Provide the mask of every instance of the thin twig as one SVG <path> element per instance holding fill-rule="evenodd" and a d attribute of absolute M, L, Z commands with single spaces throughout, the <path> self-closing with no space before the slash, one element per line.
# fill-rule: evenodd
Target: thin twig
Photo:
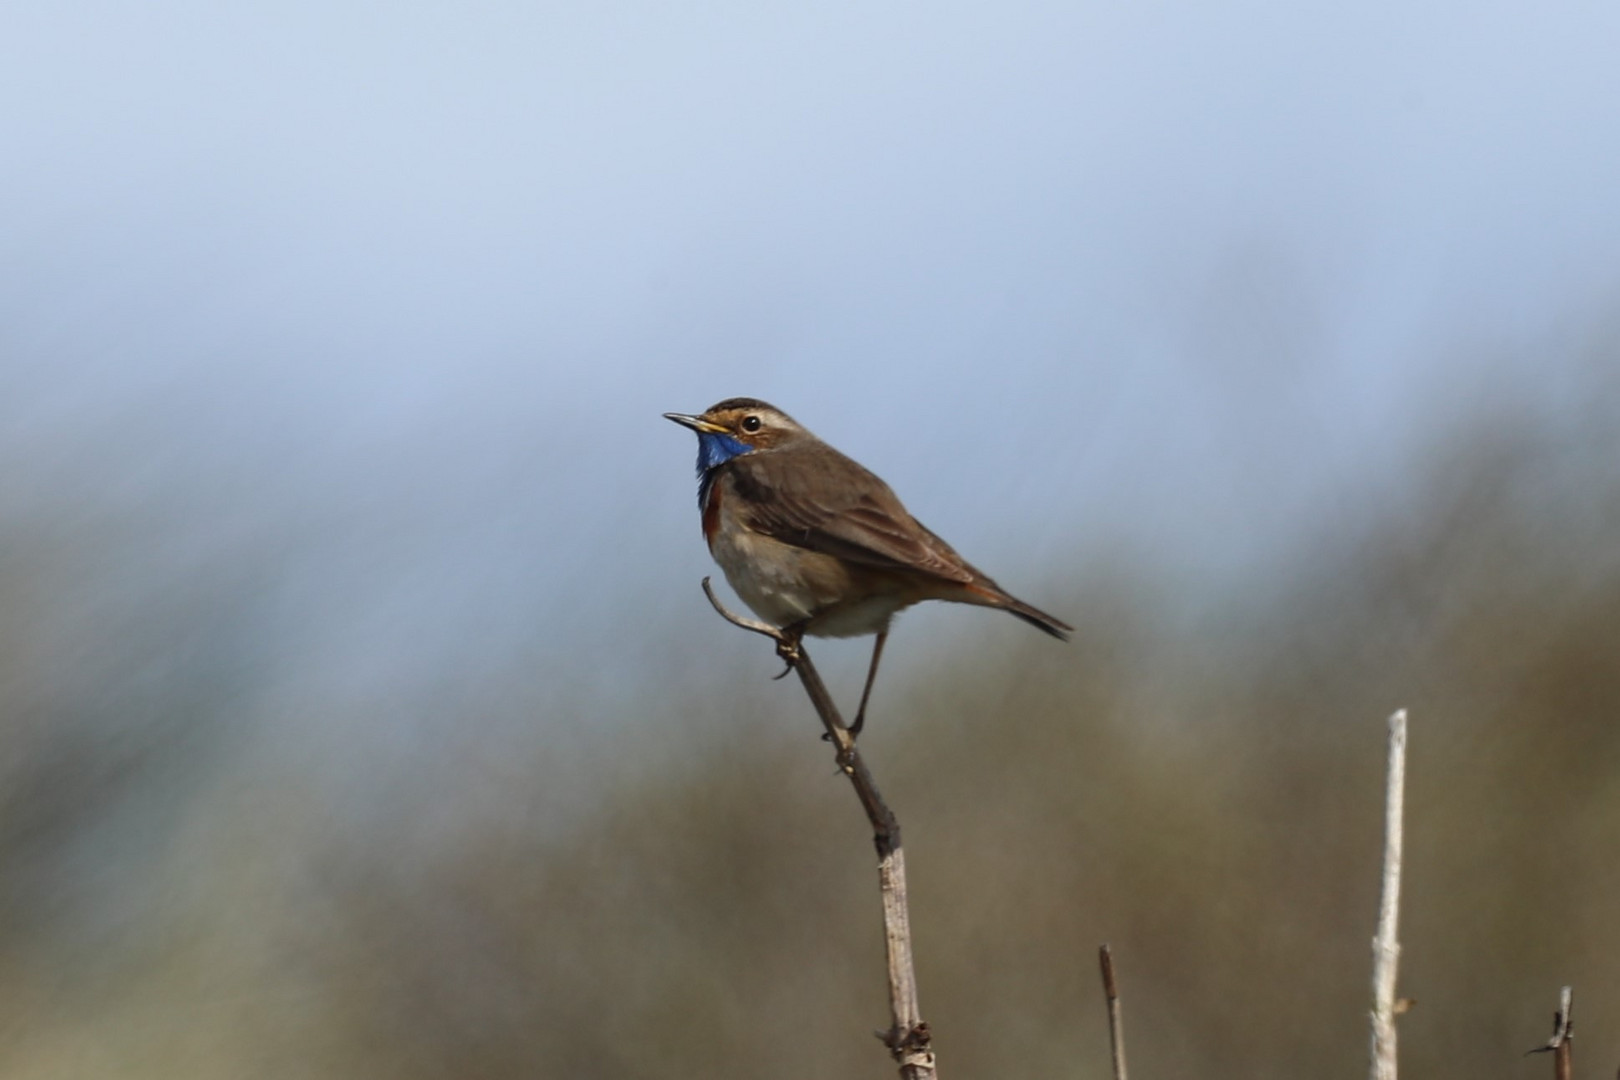
<path fill-rule="evenodd" d="M 850 780 L 873 829 L 882 898 L 892 1021 L 889 1031 L 879 1034 L 900 1068 L 901 1080 L 933 1080 L 937 1074 L 928 1025 L 920 1016 L 912 951 L 904 857 L 898 820 L 882 798 L 857 749 L 854 739 L 799 639 L 773 626 L 732 613 L 716 596 L 707 577 L 702 589 L 718 613 L 733 624 L 776 641 L 778 654 L 796 671 L 834 746 L 838 767 Z"/>
<path fill-rule="evenodd" d="M 1554 1054 L 1554 1066 L 1555 1080 L 1572 1080 L 1572 1045 L 1573 1033 L 1572 1010 L 1572 986 L 1565 986 L 1561 988 L 1559 1008 L 1554 1017 L 1554 1028 L 1552 1036 L 1546 1044 L 1529 1052 L 1534 1053 L 1550 1052 Z"/>
<path fill-rule="evenodd" d="M 1122 1016 L 1110 946 L 1104 943 L 1099 949 L 1099 960 L 1108 1013 L 1113 1073 L 1114 1080 L 1127 1080 L 1127 1075 L 1122 1025 Z"/>
<path fill-rule="evenodd" d="M 1388 721 L 1389 731 L 1382 886 L 1377 933 L 1373 941 L 1374 968 L 1370 1080 L 1397 1080 L 1396 1012 L 1395 988 L 1400 947 L 1397 938 L 1403 834 L 1403 819 L 1407 715 L 1403 708 L 1391 715 Z"/>

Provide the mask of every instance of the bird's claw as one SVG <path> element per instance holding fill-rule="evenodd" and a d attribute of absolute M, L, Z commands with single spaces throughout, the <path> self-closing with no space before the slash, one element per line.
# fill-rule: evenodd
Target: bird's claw
<path fill-rule="evenodd" d="M 864 716 L 858 716 L 848 725 L 846 729 L 852 741 L 859 735 L 864 725 Z M 821 736 L 822 741 L 832 741 L 832 734 L 824 732 Z"/>
<path fill-rule="evenodd" d="M 785 666 L 782 671 L 773 677 L 773 681 L 782 679 L 793 671 L 800 657 L 799 635 L 783 634 L 776 638 L 776 652 L 779 658 L 783 660 Z"/>

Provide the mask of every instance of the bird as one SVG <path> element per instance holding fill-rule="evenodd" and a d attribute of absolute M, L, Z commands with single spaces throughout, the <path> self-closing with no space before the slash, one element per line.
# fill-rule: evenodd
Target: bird
<path fill-rule="evenodd" d="M 911 515 L 886 482 L 809 431 L 783 411 L 757 398 L 733 396 L 699 414 L 665 413 L 664 417 L 697 433 L 697 473 L 703 537 L 736 594 L 759 616 L 796 644 L 803 636 L 834 637 L 877 635 L 851 734 L 859 734 L 892 620 L 899 611 L 924 600 L 944 600 L 1004 610 L 1060 640 L 1067 640 L 1074 627 L 1012 596 Z"/>

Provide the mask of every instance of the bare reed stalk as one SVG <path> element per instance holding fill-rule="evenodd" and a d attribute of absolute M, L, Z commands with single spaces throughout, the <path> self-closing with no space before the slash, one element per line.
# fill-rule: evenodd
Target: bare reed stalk
<path fill-rule="evenodd" d="M 1561 989 L 1560 1009 L 1556 1019 L 1554 1039 L 1556 1043 L 1554 1054 L 1555 1080 L 1572 1080 L 1572 987 L 1566 986 Z"/>
<path fill-rule="evenodd" d="M 1572 1045 L 1573 1033 L 1572 1010 L 1572 986 L 1565 986 L 1561 988 L 1559 1008 L 1554 1017 L 1554 1028 L 1552 1036 L 1544 1046 L 1536 1048 L 1529 1053 L 1551 1052 L 1554 1056 L 1554 1068 L 1555 1080 L 1572 1080 Z"/>
<path fill-rule="evenodd" d="M 1407 716 L 1403 708 L 1388 719 L 1389 730 L 1382 888 L 1377 933 L 1373 941 L 1373 995 L 1370 1080 L 1397 1080 L 1396 1013 L 1395 986 L 1400 947 L 1397 939 L 1402 855 Z"/>
<path fill-rule="evenodd" d="M 1127 1075 L 1122 1025 L 1122 1016 L 1110 946 L 1104 943 L 1099 949 L 1099 960 L 1103 985 L 1108 1012 L 1113 1076 L 1114 1080 L 1127 1080 Z"/>
<path fill-rule="evenodd" d="M 857 749 L 855 741 L 801 643 L 773 626 L 734 614 L 720 602 L 706 577 L 702 589 L 720 616 L 735 625 L 775 640 L 778 654 L 796 671 L 832 742 L 838 767 L 850 780 L 871 825 L 877 854 L 884 923 L 892 1023 L 881 1037 L 899 1066 L 901 1080 L 933 1080 L 937 1075 L 929 1028 L 920 1015 L 913 961 L 904 857 L 898 820 L 882 798 Z"/>

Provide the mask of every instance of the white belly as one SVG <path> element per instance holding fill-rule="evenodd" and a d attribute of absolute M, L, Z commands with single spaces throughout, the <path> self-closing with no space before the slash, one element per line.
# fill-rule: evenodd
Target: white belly
<path fill-rule="evenodd" d="M 710 551 L 739 597 L 764 621 L 780 627 L 811 620 L 805 631 L 812 636 L 841 637 L 875 633 L 885 628 L 894 614 L 909 603 L 896 595 L 876 594 L 853 602 L 849 598 L 861 591 L 841 560 L 737 528 L 718 529 Z"/>

